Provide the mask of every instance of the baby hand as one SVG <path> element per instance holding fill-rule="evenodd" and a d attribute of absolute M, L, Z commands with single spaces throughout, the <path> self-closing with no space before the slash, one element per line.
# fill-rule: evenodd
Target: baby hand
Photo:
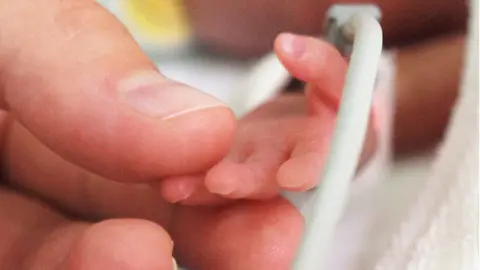
<path fill-rule="evenodd" d="M 275 52 L 283 64 L 293 76 L 308 83 L 304 94 L 293 94 L 283 95 L 265 104 L 252 112 L 240 121 L 235 141 L 228 155 L 203 175 L 176 177 L 162 181 L 160 188 L 163 195 L 168 201 L 189 204 L 204 204 L 217 203 L 226 199 L 264 199 L 276 196 L 281 190 L 304 191 L 314 188 L 322 172 L 322 168 L 327 158 L 347 68 L 347 63 L 333 46 L 323 41 L 310 37 L 282 34 L 275 41 Z M 367 137 L 360 163 L 365 162 L 375 150 L 375 133 L 370 123 L 367 133 Z"/>

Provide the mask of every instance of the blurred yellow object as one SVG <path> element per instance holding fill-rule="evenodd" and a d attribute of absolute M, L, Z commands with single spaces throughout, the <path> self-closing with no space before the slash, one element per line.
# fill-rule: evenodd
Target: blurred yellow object
<path fill-rule="evenodd" d="M 188 22 L 183 7 L 181 0 L 121 0 L 123 12 L 127 20 L 127 25 L 134 34 L 150 45 L 162 45 L 164 44 L 173 45 L 186 42 L 190 35 Z"/>

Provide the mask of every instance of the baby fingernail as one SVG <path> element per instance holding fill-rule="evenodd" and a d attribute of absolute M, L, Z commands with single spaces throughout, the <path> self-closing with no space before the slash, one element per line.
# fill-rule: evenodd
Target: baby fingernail
<path fill-rule="evenodd" d="M 209 108 L 225 106 L 220 101 L 209 95 L 201 92 L 188 86 L 168 80 L 161 76 L 158 72 L 151 71 L 134 74 L 130 77 L 122 81 L 118 85 L 118 89 L 121 99 L 138 111 L 151 117 L 156 117 L 166 119 Z"/>
<path fill-rule="evenodd" d="M 171 200 L 170 201 L 170 202 L 175 204 L 176 203 L 180 203 L 185 201 L 189 198 L 190 198 L 191 195 L 189 194 L 185 194 L 187 195 L 179 196 Z"/>
<path fill-rule="evenodd" d="M 172 257 L 173 265 L 173 270 L 178 270 L 178 266 L 175 259 Z"/>
<path fill-rule="evenodd" d="M 232 194 L 234 190 L 235 189 L 231 186 L 223 184 L 218 185 L 218 184 L 214 185 L 211 185 L 208 187 L 209 191 L 215 194 L 226 196 Z"/>
<path fill-rule="evenodd" d="M 307 48 L 307 43 L 305 38 L 292 34 L 283 34 L 279 37 L 281 38 L 281 43 L 284 50 L 284 51 L 292 57 L 298 58 L 300 57 L 306 52 Z"/>
<path fill-rule="evenodd" d="M 298 181 L 298 179 L 294 178 L 293 179 L 290 175 L 286 175 L 280 174 L 278 177 L 277 182 L 280 187 L 284 189 L 291 190 L 298 190 L 305 186 L 305 182 L 303 181 Z"/>
<path fill-rule="evenodd" d="M 279 182 L 280 187 L 287 189 L 296 189 L 301 187 L 303 183 L 294 182 L 288 181 L 284 181 L 280 183 Z"/>

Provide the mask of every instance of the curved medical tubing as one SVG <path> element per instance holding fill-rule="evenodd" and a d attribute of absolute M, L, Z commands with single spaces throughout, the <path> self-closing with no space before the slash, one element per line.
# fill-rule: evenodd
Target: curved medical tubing
<path fill-rule="evenodd" d="M 366 14 L 356 14 L 348 21 L 343 29 L 345 35 L 354 39 L 353 48 L 335 129 L 333 141 L 329 155 L 319 187 L 313 191 L 313 211 L 307 224 L 303 239 L 294 262 L 293 269 L 298 270 L 313 270 L 324 269 L 325 259 L 329 254 L 329 249 L 336 226 L 341 216 L 347 197 L 350 184 L 355 174 L 365 137 L 370 111 L 378 65 L 382 49 L 382 30 L 376 19 Z"/>

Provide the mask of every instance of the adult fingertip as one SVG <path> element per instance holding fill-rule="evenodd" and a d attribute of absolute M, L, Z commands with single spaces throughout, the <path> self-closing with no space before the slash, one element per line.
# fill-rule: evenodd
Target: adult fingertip
<path fill-rule="evenodd" d="M 101 222 L 92 226 L 85 230 L 84 234 L 79 238 L 69 255 L 66 269 L 84 270 L 103 269 L 140 270 L 151 269 L 164 269 L 166 270 L 175 269 L 174 260 L 172 260 L 172 253 L 173 245 L 172 241 L 166 232 L 159 226 L 152 222 L 140 220 L 110 220 Z"/>
<path fill-rule="evenodd" d="M 127 104 L 134 110 L 163 126 L 163 140 L 158 138 L 150 138 L 162 146 L 157 150 L 166 152 L 156 159 L 161 165 L 156 167 L 156 171 L 161 167 L 163 172 L 151 172 L 155 174 L 150 179 L 157 177 L 193 173 L 197 173 L 211 166 L 221 158 L 227 152 L 233 138 L 233 134 L 236 127 L 236 119 L 231 109 L 216 98 L 189 86 L 167 79 L 157 71 L 143 71 L 134 73 L 117 84 L 120 100 Z M 153 168 L 144 168 L 143 171 Z M 156 151 L 153 146 L 151 151 Z"/>
<path fill-rule="evenodd" d="M 229 108 L 220 106 L 206 109 L 188 112 L 179 115 L 173 116 L 164 121 L 169 133 L 165 135 L 165 153 L 162 154 L 161 165 L 164 171 L 164 176 L 171 176 L 191 174 L 198 174 L 210 168 L 220 161 L 227 153 L 232 143 L 237 124 L 234 114 Z"/>
<path fill-rule="evenodd" d="M 185 207 L 176 212 L 172 222 L 172 234 L 175 238 L 177 251 L 179 257 L 185 265 L 193 268 L 208 269 L 289 269 L 301 238 L 304 225 L 304 219 L 297 209 L 284 199 L 279 198 L 260 202 L 243 202 L 217 208 L 194 209 Z M 191 230 L 193 225 L 196 230 Z"/>

